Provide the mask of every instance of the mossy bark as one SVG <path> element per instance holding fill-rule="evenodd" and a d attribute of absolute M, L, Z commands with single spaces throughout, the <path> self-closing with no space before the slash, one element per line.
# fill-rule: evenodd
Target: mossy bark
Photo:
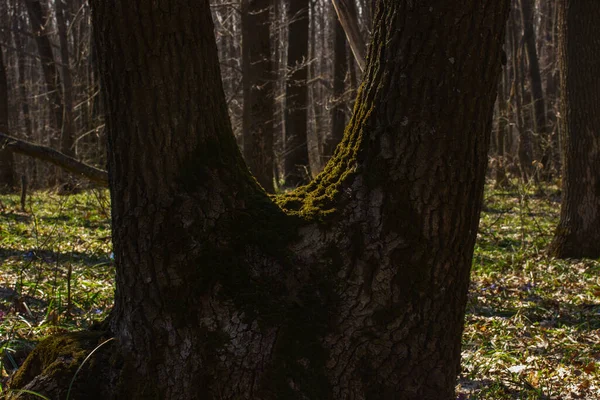
<path fill-rule="evenodd" d="M 551 254 L 561 258 L 600 258 L 600 144 L 598 140 L 600 132 L 600 118 L 597 111 L 600 104 L 600 82 L 597 78 L 597 71 L 600 66 L 600 58 L 595 35 L 600 35 L 600 28 L 597 23 L 600 12 L 596 3 L 561 0 L 559 4 L 560 33 L 559 38 L 559 59 L 561 74 L 561 115 L 561 129 L 563 174 L 561 216 L 554 238 L 549 250 Z"/>
<path fill-rule="evenodd" d="M 477 0 L 449 3 L 381 1 L 376 15 L 368 64 L 353 115 L 342 142 L 325 169 L 312 183 L 284 196 L 270 199 L 249 173 L 236 146 L 227 117 L 207 0 L 110 3 L 98 0 L 92 3 L 104 77 L 108 112 L 109 158 L 117 290 L 110 327 L 124 360 L 116 398 L 141 399 L 452 399 L 460 361 L 460 345 L 470 268 L 481 203 L 493 108 L 500 67 L 507 1 Z"/>

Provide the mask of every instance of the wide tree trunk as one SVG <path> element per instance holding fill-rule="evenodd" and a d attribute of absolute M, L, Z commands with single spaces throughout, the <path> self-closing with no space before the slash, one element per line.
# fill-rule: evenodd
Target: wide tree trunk
<path fill-rule="evenodd" d="M 208 0 L 134 1 L 112 3 L 98 0 L 92 2 L 107 100 L 110 178 L 117 289 L 110 327 L 122 358 L 109 364 L 121 370 L 113 396 L 122 399 L 452 399 L 460 361 L 460 345 L 471 261 L 481 206 L 494 99 L 498 83 L 507 1 L 476 0 L 448 3 L 381 1 L 374 19 L 374 33 L 364 80 L 345 138 L 323 172 L 309 184 L 272 201 L 249 174 L 236 145 L 227 116 L 209 10 Z"/>
<path fill-rule="evenodd" d="M 271 55 L 270 32 L 270 12 L 271 0 L 242 0 L 242 57 L 244 101 L 243 114 L 243 145 L 245 161 L 252 172 L 264 189 L 270 192 L 274 192 L 273 175 L 273 164 L 274 160 L 273 147 L 274 123 L 274 99 L 275 77 Z"/>
<path fill-rule="evenodd" d="M 561 0 L 559 4 L 560 10 L 559 60 L 561 69 L 562 121 L 563 178 L 561 215 L 554 239 L 550 247 L 550 253 L 561 258 L 600 257 L 600 145 L 598 141 L 600 133 L 600 116 L 598 112 L 600 105 L 600 82 L 597 77 L 597 72 L 600 67 L 600 49 L 597 45 L 597 39 L 600 35 L 600 26 L 597 22 L 600 17 L 600 9 L 595 1 Z"/>
<path fill-rule="evenodd" d="M 310 171 L 307 138 L 308 123 L 307 119 L 308 113 L 308 88 L 307 84 L 308 72 L 309 9 L 309 0 L 289 0 L 287 10 L 289 23 L 287 61 L 288 75 L 286 80 L 285 131 L 284 177 L 286 186 L 293 187 L 306 183 L 310 175 Z"/>

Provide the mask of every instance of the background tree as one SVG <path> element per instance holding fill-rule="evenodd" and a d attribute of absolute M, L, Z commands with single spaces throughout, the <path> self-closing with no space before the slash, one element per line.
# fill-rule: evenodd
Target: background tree
<path fill-rule="evenodd" d="M 581 1 L 561 0 L 559 4 L 560 12 L 559 59 L 561 75 L 562 112 L 563 175 L 561 217 L 549 253 L 561 258 L 600 257 L 600 146 L 598 142 L 600 131 L 600 118 L 597 111 L 600 104 L 600 85 L 596 73 L 600 67 L 600 46 L 598 42 L 600 31 L 597 20 L 600 15 L 600 9 L 597 4 L 591 1 Z"/>
<path fill-rule="evenodd" d="M 8 133 L 9 129 L 8 122 L 9 122 L 8 91 L 8 83 L 6 69 L 2 52 L 2 48 L 0 46 L 0 133 Z M 0 146 L 0 191 L 11 190 L 16 186 L 15 170 L 12 152 Z"/>
<path fill-rule="evenodd" d="M 310 184 L 272 201 L 248 172 L 237 147 L 227 115 L 208 1 L 173 0 L 160 4 L 153 2 L 94 2 L 94 19 L 106 97 L 116 282 L 115 307 L 108 325 L 118 341 L 117 360 L 103 365 L 122 370 L 93 376 L 94 383 L 104 377 L 120 386 L 103 385 L 97 397 L 178 399 L 212 398 L 231 399 L 356 398 L 453 399 L 471 261 L 480 210 L 495 91 L 498 84 L 507 2 L 474 0 L 444 5 L 415 7 L 403 2 L 384 0 L 379 3 L 365 77 L 345 138 L 323 172 Z M 36 379 L 30 389 L 42 391 L 45 379 Z M 53 397 L 61 397 L 61 385 L 53 382 Z M 468 24 L 456 25 L 459 17 Z"/>
<path fill-rule="evenodd" d="M 288 23 L 289 25 L 287 55 L 287 73 L 285 99 L 285 149 L 284 160 L 285 182 L 286 186 L 295 187 L 306 182 L 310 177 L 307 137 L 307 123 L 308 89 L 307 85 L 308 69 L 309 9 L 309 0 L 290 0 L 287 4 Z"/>
<path fill-rule="evenodd" d="M 247 165 L 264 189 L 270 192 L 274 190 L 273 178 L 274 160 L 273 146 L 274 124 L 274 100 L 275 78 L 271 56 L 270 18 L 271 0 L 242 0 L 242 54 L 244 102 L 243 107 L 243 145 L 244 155 Z"/>

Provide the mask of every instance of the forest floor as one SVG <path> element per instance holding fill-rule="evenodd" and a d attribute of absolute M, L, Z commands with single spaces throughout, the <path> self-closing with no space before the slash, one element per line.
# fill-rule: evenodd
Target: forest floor
<path fill-rule="evenodd" d="M 462 372 L 457 389 L 457 399 L 600 399 L 600 262 L 589 260 L 557 260 L 546 256 L 545 250 L 557 222 L 560 205 L 556 188 L 545 188 L 543 195 L 535 194 L 534 188 L 520 186 L 505 191 L 487 190 L 475 253 L 463 343 Z M 37 340 L 53 333 L 84 329 L 107 316 L 112 303 L 114 276 L 110 238 L 109 199 L 106 191 L 89 191 L 81 194 L 64 196 L 43 192 L 33 193 L 27 200 L 25 212 L 21 211 L 18 196 L 0 196 L 0 373 L 4 379 L 18 366 Z"/>

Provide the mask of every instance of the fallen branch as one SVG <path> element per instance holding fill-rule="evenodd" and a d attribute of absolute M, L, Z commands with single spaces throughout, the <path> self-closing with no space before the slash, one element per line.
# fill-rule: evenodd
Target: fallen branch
<path fill-rule="evenodd" d="M 25 141 L 0 133 L 0 148 L 5 148 L 17 153 L 36 158 L 53 164 L 67 171 L 84 177 L 101 186 L 108 187 L 108 175 L 106 171 L 97 168 L 86 164 L 77 160 L 49 147 L 35 144 Z"/>

